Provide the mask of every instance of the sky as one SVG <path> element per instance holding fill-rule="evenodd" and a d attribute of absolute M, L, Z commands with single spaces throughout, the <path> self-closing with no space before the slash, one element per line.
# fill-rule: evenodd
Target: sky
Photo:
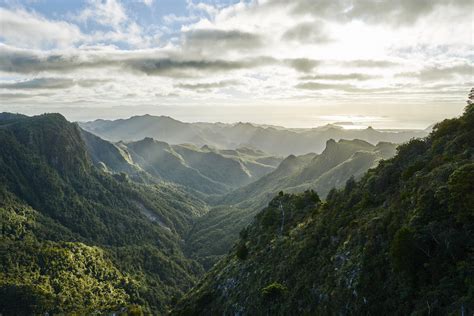
<path fill-rule="evenodd" d="M 71 120 L 113 119 L 145 114 L 166 115 L 185 121 L 231 122 L 246 121 L 294 127 L 311 127 L 333 122 L 353 122 L 355 126 L 372 126 L 378 128 L 424 128 L 437 121 L 462 114 L 469 89 L 474 86 L 473 65 L 474 2 L 470 0 L 252 0 L 248 1 L 150 0 L 69 0 L 0 0 L 0 111 L 17 112 L 33 115 L 46 112 L 59 112 Z"/>

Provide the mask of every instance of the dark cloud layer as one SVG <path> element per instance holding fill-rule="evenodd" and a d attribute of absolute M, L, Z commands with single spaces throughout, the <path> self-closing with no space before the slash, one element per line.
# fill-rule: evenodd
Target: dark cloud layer
<path fill-rule="evenodd" d="M 38 78 L 34 79 L 11 83 L 0 83 L 0 88 L 4 89 L 21 90 L 48 89 L 64 89 L 69 88 L 75 85 L 74 80 L 66 78 Z"/>
<path fill-rule="evenodd" d="M 200 29 L 189 31 L 184 33 L 184 43 L 186 47 L 190 49 L 205 50 L 211 49 L 214 50 L 217 48 L 224 49 L 241 49 L 245 50 L 258 48 L 263 45 L 263 41 L 262 37 L 256 34 L 235 30 Z"/>
<path fill-rule="evenodd" d="M 175 87 L 183 89 L 192 90 L 209 90 L 218 88 L 222 88 L 232 86 L 238 85 L 240 84 L 238 81 L 234 80 L 226 80 L 224 81 L 214 82 L 194 83 L 190 84 L 184 83 L 176 84 Z"/>
<path fill-rule="evenodd" d="M 247 68 L 252 68 L 277 62 L 272 58 L 268 57 L 259 57 L 243 59 L 234 61 L 230 60 L 208 59 L 185 59 L 177 57 L 150 57 L 130 54 L 126 56 L 114 54 L 105 55 L 89 54 L 82 52 L 87 56 L 75 55 L 61 55 L 57 54 L 45 55 L 38 54 L 34 51 L 17 50 L 4 47 L 0 47 L 0 71 L 15 73 L 32 74 L 49 71 L 50 72 L 70 72 L 78 69 L 114 67 L 136 72 L 140 72 L 148 75 L 179 76 L 180 72 L 192 70 L 208 72 L 213 72 L 226 71 Z M 148 55 L 152 56 L 153 52 Z"/>
<path fill-rule="evenodd" d="M 151 58 L 134 58 L 121 61 L 121 64 L 124 68 L 144 73 L 148 75 L 158 75 L 176 77 L 185 77 L 190 74 L 189 71 L 212 73 L 236 70 L 249 68 L 253 68 L 270 64 L 275 62 L 274 58 L 264 57 L 258 57 L 239 60 L 217 60 L 204 59 L 186 60 L 170 58 L 155 59 Z"/>
<path fill-rule="evenodd" d="M 270 65 L 277 65 L 286 66 L 305 73 L 311 72 L 320 62 L 313 59 L 301 58 L 280 60 L 266 56 L 261 56 L 236 60 L 212 59 L 186 59 L 177 56 L 159 57 L 154 57 L 152 52 L 146 55 L 140 54 L 118 54 L 100 55 L 92 53 L 80 52 L 75 55 L 45 54 L 40 54 L 34 51 L 18 50 L 5 47 L 0 47 L 0 71 L 24 74 L 35 74 L 43 72 L 68 73 L 80 69 L 90 69 L 111 67 L 150 75 L 176 77 L 188 77 L 196 73 L 208 74 L 243 69 L 248 69 Z"/>
<path fill-rule="evenodd" d="M 307 73 L 311 72 L 314 68 L 320 64 L 320 61 L 312 59 L 304 58 L 297 58 L 295 59 L 286 59 L 285 61 L 287 65 L 296 70 L 300 72 Z"/>
<path fill-rule="evenodd" d="M 54 95 L 53 93 L 43 93 L 37 94 L 19 93 L 0 93 L 0 100 L 25 100 L 30 99 L 36 97 L 50 97 Z"/>
<path fill-rule="evenodd" d="M 0 83 L 0 89 L 17 90 L 32 90 L 43 89 L 47 90 L 64 89 L 70 88 L 77 85 L 83 87 L 90 87 L 94 86 L 108 82 L 108 80 L 96 79 L 81 79 L 59 78 L 35 78 L 28 80 L 5 83 Z"/>

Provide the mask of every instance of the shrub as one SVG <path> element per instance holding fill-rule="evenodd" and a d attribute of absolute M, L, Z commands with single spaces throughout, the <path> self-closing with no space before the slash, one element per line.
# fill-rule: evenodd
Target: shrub
<path fill-rule="evenodd" d="M 130 316 L 140 316 L 144 315 L 144 313 L 141 307 L 137 305 L 132 305 L 127 308 L 127 315 Z"/>
<path fill-rule="evenodd" d="M 274 301 L 281 299 L 285 294 L 288 290 L 287 287 L 277 282 L 273 282 L 267 286 L 263 288 L 262 288 L 261 292 L 262 296 L 265 300 Z"/>

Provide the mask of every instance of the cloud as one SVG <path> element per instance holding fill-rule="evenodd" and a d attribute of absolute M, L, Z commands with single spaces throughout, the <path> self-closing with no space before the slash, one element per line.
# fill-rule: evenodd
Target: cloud
<path fill-rule="evenodd" d="M 178 16 L 174 14 L 170 14 L 163 16 L 163 22 L 167 24 L 180 23 L 185 24 L 183 23 L 188 23 L 197 21 L 199 18 L 196 16 L 188 16 L 182 15 L 184 16 Z"/>
<path fill-rule="evenodd" d="M 283 40 L 292 41 L 297 41 L 306 44 L 311 44 L 326 43 L 331 42 L 331 38 L 324 32 L 324 28 L 322 23 L 310 22 L 303 22 L 292 27 L 285 32 L 282 37 Z"/>
<path fill-rule="evenodd" d="M 192 11 L 203 12 L 210 16 L 215 16 L 219 11 L 215 6 L 203 2 L 199 2 L 195 3 L 192 1 L 187 1 L 187 6 L 188 10 Z"/>
<path fill-rule="evenodd" d="M 77 15 L 76 20 L 83 22 L 92 21 L 101 25 L 109 26 L 115 29 L 119 29 L 121 25 L 127 22 L 128 18 L 124 8 L 121 3 L 115 0 L 107 0 L 103 1 L 97 0 L 88 0 L 89 6 L 84 9 Z"/>
<path fill-rule="evenodd" d="M 107 79 L 83 79 L 61 78 L 34 78 L 20 81 L 10 82 L 0 82 L 0 89 L 13 90 L 22 90 L 26 91 L 31 90 L 61 90 L 70 88 L 76 86 L 88 88 L 104 84 L 111 81 Z"/>
<path fill-rule="evenodd" d="M 5 89 L 14 89 L 14 90 L 18 89 L 22 90 L 43 89 L 62 89 L 69 88 L 75 85 L 74 80 L 67 78 L 37 78 L 29 80 L 15 82 L 11 83 L 0 83 L 0 88 Z"/>
<path fill-rule="evenodd" d="M 323 83 L 317 82 L 311 81 L 313 82 L 308 82 L 297 84 L 295 87 L 298 89 L 318 91 L 325 90 L 337 90 L 350 93 L 358 93 L 362 92 L 371 93 L 382 92 L 393 91 L 399 88 L 399 87 L 372 88 L 362 88 L 355 86 L 351 84 L 327 83 Z"/>
<path fill-rule="evenodd" d="M 380 77 L 378 76 L 361 73 L 349 73 L 347 74 L 321 74 L 313 76 L 306 76 L 299 78 L 302 80 L 333 80 L 337 81 L 346 80 L 360 80 L 358 81 L 368 80 Z"/>
<path fill-rule="evenodd" d="M 347 12 L 347 17 L 361 19 L 370 23 L 380 23 L 403 24 L 412 24 L 421 16 L 425 15 L 433 11 L 434 8 L 441 3 L 447 1 L 425 0 L 416 0 L 418 1 L 407 0 L 391 1 L 387 0 L 383 1 L 371 0 L 361 0 L 354 2 L 354 6 Z"/>
<path fill-rule="evenodd" d="M 349 0 L 321 0 L 317 1 L 311 0 L 294 0 L 290 6 L 292 14 L 301 15 L 306 15 L 310 14 L 315 17 L 322 18 L 329 20 L 337 20 L 346 22 L 353 20 L 361 20 L 366 23 L 377 24 L 390 24 L 395 26 L 406 25 L 412 25 L 421 17 L 425 16 L 442 7 L 454 7 L 468 9 L 473 6 L 471 0 L 400 0 L 396 1 L 388 0 L 359 0 L 355 1 Z M 288 5 L 286 0 L 269 0 L 268 5 Z"/>
<path fill-rule="evenodd" d="M 294 59 L 286 59 L 285 62 L 292 68 L 300 72 L 307 73 L 311 72 L 314 68 L 320 64 L 320 61 L 314 60 L 315 59 L 301 58 L 296 58 Z"/>
<path fill-rule="evenodd" d="M 361 68 L 384 68 L 397 66 L 400 64 L 397 62 L 386 60 L 350 60 L 348 61 L 337 62 L 335 63 L 339 63 L 343 66 Z"/>
<path fill-rule="evenodd" d="M 0 93 L 0 99 L 3 100 L 17 100 L 30 99 L 36 97 L 50 97 L 54 94 L 50 93 L 31 94 L 25 93 Z"/>
<path fill-rule="evenodd" d="M 102 26 L 98 28 L 96 26 L 92 31 L 87 34 L 87 41 L 94 43 L 108 43 L 106 42 L 126 44 L 132 47 L 149 47 L 154 45 L 159 42 L 160 34 L 145 35 L 141 26 L 135 21 L 129 17 L 125 8 L 119 0 L 87 0 L 88 6 L 71 18 L 77 22 L 83 24 L 87 27 L 96 24 Z M 146 5 L 152 5 L 152 1 L 146 0 L 142 2 Z"/>
<path fill-rule="evenodd" d="M 86 25 L 90 22 L 104 26 L 104 28 L 96 28 L 86 34 L 77 25 L 64 21 L 58 21 L 47 19 L 39 14 L 22 9 L 10 10 L 0 7 L 0 41 L 6 44 L 18 47 L 26 48 L 49 49 L 78 47 L 76 45 L 95 43 L 124 43 L 136 47 L 147 47 L 157 43 L 159 35 L 153 35 L 144 36 L 142 28 L 135 22 L 129 19 L 123 6 L 118 1 L 112 0 L 104 1 L 89 1 L 88 6 L 77 15 L 71 19 Z"/>
<path fill-rule="evenodd" d="M 44 53 L 40 51 L 20 49 L 15 48 L 4 45 L 0 45 L 0 71 L 11 73 L 34 74 L 42 72 L 68 72 L 83 67 L 97 65 L 98 63 L 91 60 L 86 60 L 77 54 L 64 54 L 55 52 L 49 53 Z"/>
<path fill-rule="evenodd" d="M 89 88 L 91 87 L 103 85 L 112 81 L 113 80 L 107 79 L 94 79 L 89 78 L 85 79 L 75 79 L 74 82 L 77 85 L 84 88 Z"/>
<path fill-rule="evenodd" d="M 208 73 L 225 72 L 234 70 L 254 68 L 267 65 L 276 61 L 274 59 L 266 57 L 257 57 L 253 58 L 248 58 L 237 60 L 205 59 L 191 59 L 169 58 L 156 59 L 152 58 L 141 58 L 125 60 L 122 63 L 126 68 L 144 73 L 148 75 L 158 75 L 176 77 L 184 77 L 192 75 L 194 71 L 200 73 Z"/>
<path fill-rule="evenodd" d="M 209 90 L 218 88 L 222 88 L 232 86 L 238 85 L 240 84 L 238 81 L 234 80 L 224 80 L 226 81 L 210 82 L 203 82 L 199 83 L 189 84 L 184 83 L 176 84 L 175 87 L 183 89 L 192 90 Z"/>
<path fill-rule="evenodd" d="M 212 73 L 253 68 L 276 63 L 278 61 L 270 57 L 264 57 L 244 58 L 236 60 L 211 59 L 199 58 L 186 60 L 185 56 L 165 55 L 153 50 L 142 52 L 125 51 L 101 52 L 79 52 L 62 54 L 58 52 L 50 53 L 44 53 L 36 51 L 15 49 L 4 45 L 0 45 L 0 71 L 12 73 L 34 74 L 44 72 L 54 72 L 65 73 L 83 69 L 116 68 L 130 72 L 150 75 L 176 77 L 185 77 L 202 73 Z"/>
<path fill-rule="evenodd" d="M 153 4 L 154 0 L 142 0 L 142 3 L 147 6 L 151 7 Z"/>
<path fill-rule="evenodd" d="M 471 80 L 474 76 L 474 66 L 465 62 L 464 64 L 460 64 L 451 66 L 438 66 L 440 65 L 426 67 L 417 72 L 405 72 L 397 74 L 396 76 L 399 77 L 417 78 L 421 81 L 428 81 L 449 80 L 455 77 L 469 77 Z"/>
<path fill-rule="evenodd" d="M 349 87 L 353 87 L 352 86 L 343 84 L 333 84 L 314 82 L 307 82 L 305 83 L 301 83 L 295 86 L 295 87 L 299 89 L 312 90 L 342 90 L 346 91 Z"/>
<path fill-rule="evenodd" d="M 196 30 L 191 30 L 184 33 L 184 45 L 189 49 L 211 49 L 214 53 L 216 49 L 253 49 L 261 47 L 263 44 L 263 40 L 259 35 L 247 32 L 236 30 L 201 29 L 194 29 Z"/>
<path fill-rule="evenodd" d="M 85 38 L 77 26 L 63 21 L 54 21 L 48 20 L 38 15 L 22 10 L 9 10 L 4 8 L 0 8 L 0 27 L 1 31 L 0 36 L 4 43 L 21 47 L 33 48 L 66 47 L 79 42 Z"/>

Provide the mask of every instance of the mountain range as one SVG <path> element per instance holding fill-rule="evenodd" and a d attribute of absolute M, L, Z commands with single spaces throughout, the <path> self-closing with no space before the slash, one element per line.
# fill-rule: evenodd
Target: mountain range
<path fill-rule="evenodd" d="M 121 141 L 136 141 L 149 137 L 172 144 L 190 143 L 200 147 L 206 145 L 226 149 L 232 149 L 242 147 L 256 148 L 272 155 L 282 156 L 307 154 L 312 152 L 319 153 L 324 150 L 326 141 L 330 139 L 338 140 L 343 139 L 350 140 L 355 139 L 364 140 L 373 144 L 380 142 L 402 143 L 414 138 L 424 137 L 429 133 L 429 129 L 425 130 L 376 130 L 370 127 L 360 130 L 345 129 L 336 125 L 329 125 L 313 128 L 290 129 L 276 126 L 270 126 L 239 122 L 234 124 L 214 123 L 186 123 L 164 116 L 157 116 L 145 115 L 143 116 L 136 116 L 126 119 L 112 120 L 101 120 L 79 123 L 82 128 L 107 140 L 116 142 Z"/>
<path fill-rule="evenodd" d="M 400 311 L 431 312 L 444 314 L 472 310 L 472 278 L 473 246 L 468 235 L 473 232 L 472 202 L 473 125 L 473 107 L 468 105 L 464 116 L 437 124 L 427 138 L 427 131 L 404 131 L 348 130 L 332 126 L 310 129 L 291 129 L 242 123 L 184 123 L 165 117 L 141 116 L 125 120 L 72 123 L 59 114 L 29 116 L 0 112 L 0 216 L 1 225 L 0 314 L 169 314 L 290 314 L 295 311 L 301 314 L 377 314 L 400 305 Z"/>
<path fill-rule="evenodd" d="M 168 181 L 199 192 L 210 195 L 215 194 L 222 194 L 241 186 L 249 183 L 274 170 L 282 158 L 266 154 L 261 151 L 248 148 L 239 148 L 232 150 L 221 150 L 204 145 L 200 148 L 190 144 L 173 145 L 147 137 L 139 141 L 110 143 L 86 131 L 81 131 L 87 149 L 95 165 L 106 171 L 118 173 L 123 172 L 138 181 L 150 181 L 155 182 Z"/>

